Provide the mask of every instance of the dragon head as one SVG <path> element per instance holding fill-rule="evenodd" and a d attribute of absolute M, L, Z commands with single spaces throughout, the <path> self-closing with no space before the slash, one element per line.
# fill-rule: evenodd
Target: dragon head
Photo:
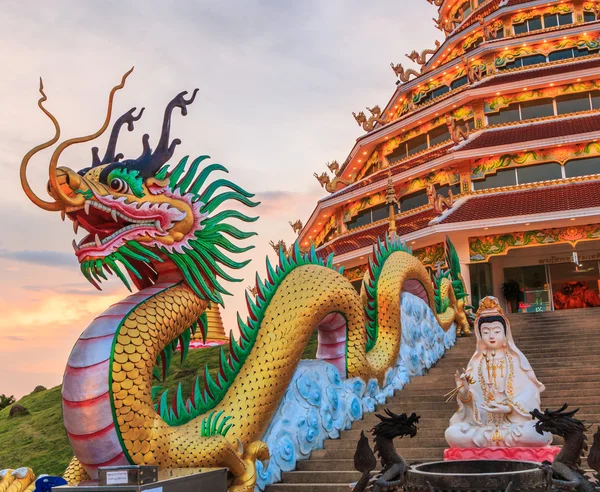
<path fill-rule="evenodd" d="M 89 136 L 66 140 L 57 147 L 50 160 L 48 191 L 53 201 L 42 200 L 32 190 L 27 181 L 26 170 L 29 161 L 34 154 L 54 144 L 60 136 L 60 127 L 56 119 L 42 106 L 46 99 L 41 82 L 38 105 L 54 124 L 56 133 L 51 140 L 34 148 L 25 156 L 21 165 L 21 181 L 28 198 L 45 210 L 61 212 L 63 220 L 67 217 L 73 222 L 74 231 L 83 228 L 88 233 L 80 242 L 72 241 L 83 275 L 98 288 L 106 273 L 116 274 L 129 289 L 128 275 L 138 288 L 145 288 L 157 281 L 159 271 L 178 271 L 180 275 L 201 298 L 222 304 L 221 294 L 227 293 L 218 281 L 218 277 L 231 281 L 237 281 L 223 270 L 222 266 L 235 269 L 242 268 L 247 262 L 238 263 L 228 258 L 220 249 L 236 254 L 252 248 L 239 248 L 225 236 L 243 240 L 253 235 L 224 222 L 228 217 L 248 222 L 256 220 L 236 211 L 213 212 L 227 200 L 235 200 L 252 207 L 259 204 L 250 200 L 252 195 L 226 179 L 218 179 L 205 186 L 208 176 L 216 171 L 228 172 L 223 166 L 216 164 L 200 167 L 207 156 L 198 157 L 189 164 L 187 156 L 171 169 L 168 163 L 181 140 L 170 140 L 171 117 L 175 109 L 180 109 L 182 115 L 187 115 L 187 108 L 195 99 L 198 89 L 186 100 L 187 92 L 182 92 L 169 102 L 165 110 L 160 138 L 154 150 L 150 148 L 150 137 L 146 133 L 142 139 L 143 148 L 140 157 L 125 160 L 117 151 L 119 132 L 125 124 L 130 132 L 145 110 L 131 109 L 115 121 L 102 159 L 97 147 L 92 148 L 92 165 L 77 172 L 67 167 L 58 166 L 59 157 L 68 146 L 95 139 L 105 132 L 111 119 L 112 105 L 115 92 L 123 87 L 131 69 L 110 93 L 106 118 L 100 130 Z M 225 193 L 214 193 L 223 188 L 229 188 Z"/>
<path fill-rule="evenodd" d="M 564 404 L 560 409 L 554 411 L 547 409 L 542 413 L 538 408 L 530 412 L 534 420 L 537 420 L 534 427 L 539 434 L 546 432 L 565 438 L 570 435 L 584 433 L 586 429 L 584 422 L 573 417 L 579 409 L 567 411 L 568 405 Z"/>
<path fill-rule="evenodd" d="M 409 416 L 405 413 L 401 414 L 396 414 L 388 409 L 384 409 L 387 416 L 376 414 L 376 417 L 381 421 L 371 430 L 376 437 L 382 437 L 386 439 L 392 439 L 406 436 L 415 437 L 418 431 L 418 425 L 420 417 L 413 413 Z"/>

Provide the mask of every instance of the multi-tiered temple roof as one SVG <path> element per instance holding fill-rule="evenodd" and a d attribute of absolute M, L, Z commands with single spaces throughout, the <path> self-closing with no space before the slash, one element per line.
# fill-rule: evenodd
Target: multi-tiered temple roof
<path fill-rule="evenodd" d="M 451 231 L 463 230 L 462 262 L 468 263 L 493 256 L 474 251 L 472 245 L 489 242 L 489 227 L 511 224 L 496 231 L 500 233 L 523 233 L 540 229 L 585 226 L 600 222 L 600 143 L 600 9 L 600 2 L 577 0 L 570 1 L 478 0 L 427 0 L 439 9 L 434 20 L 443 33 L 433 49 L 410 54 L 412 62 L 391 64 L 397 79 L 395 89 L 385 107 L 375 106 L 353 116 L 364 131 L 342 163 L 329 163 L 333 176 L 326 172 L 316 176 L 330 195 L 320 200 L 298 238 L 304 248 L 313 243 L 322 254 L 336 253 L 336 261 L 360 272 L 373 241 L 389 228 L 389 208 L 385 201 L 389 176 L 401 203 L 395 215 L 398 232 L 433 266 L 443 257 L 443 237 Z"/>

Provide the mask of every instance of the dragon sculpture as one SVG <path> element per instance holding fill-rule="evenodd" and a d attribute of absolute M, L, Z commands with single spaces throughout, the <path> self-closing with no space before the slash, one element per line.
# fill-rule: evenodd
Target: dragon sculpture
<path fill-rule="evenodd" d="M 421 73 L 425 72 L 425 66 L 427 63 L 427 55 L 432 55 L 436 53 L 440 46 L 440 42 L 436 40 L 435 43 L 435 49 L 429 49 L 423 50 L 420 54 L 414 49 L 409 56 L 409 54 L 404 55 L 412 61 L 421 66 Z"/>
<path fill-rule="evenodd" d="M 553 474 L 553 483 L 555 488 L 559 490 L 569 490 L 585 492 L 593 492 L 597 490 L 598 481 L 592 481 L 586 476 L 581 466 L 584 455 L 588 448 L 585 432 L 587 428 L 584 422 L 574 417 L 579 409 L 567 411 L 569 405 L 565 404 L 559 409 L 554 411 L 546 409 L 543 413 L 537 409 L 531 412 L 533 418 L 537 420 L 535 427 L 538 433 L 549 432 L 564 439 L 561 450 L 555 458 L 551 466 Z M 594 440 L 588 456 L 588 465 L 600 474 L 600 429 L 594 436 Z"/>
<path fill-rule="evenodd" d="M 454 199 L 451 189 L 447 198 L 442 195 L 438 195 L 434 184 L 429 184 L 427 187 L 427 194 L 429 203 L 433 206 L 434 212 L 439 215 L 443 213 L 447 210 L 451 209 L 454 204 Z"/>
<path fill-rule="evenodd" d="M 330 163 L 326 163 L 326 165 L 331 172 L 335 175 L 337 176 L 338 175 L 340 170 L 340 166 L 337 160 L 335 160 Z"/>
<path fill-rule="evenodd" d="M 341 178 L 337 176 L 332 180 L 331 179 L 327 172 L 322 172 L 321 174 L 313 173 L 314 177 L 318 180 L 321 185 L 327 192 L 332 193 L 338 191 L 340 185 L 345 186 L 352 184 L 352 181 Z"/>
<path fill-rule="evenodd" d="M 468 125 L 462 122 L 462 120 L 458 120 L 449 114 L 446 114 L 446 123 L 448 127 L 453 142 L 457 144 L 464 140 L 467 140 L 470 136 L 470 129 Z"/>
<path fill-rule="evenodd" d="M 368 119 L 363 111 L 362 111 L 357 114 L 353 112 L 353 115 L 358 125 L 362 127 L 366 132 L 371 132 L 375 128 L 375 124 L 380 123 L 378 124 L 385 125 L 386 123 L 385 118 L 382 117 L 382 112 L 380 107 L 377 105 L 372 108 L 365 108 L 372 114 Z"/>
<path fill-rule="evenodd" d="M 285 393 L 310 337 L 335 312 L 343 318 L 346 349 L 337 362 L 344 377 L 383 380 L 388 369 L 398 361 L 401 337 L 400 295 L 408 291 L 424 300 L 435 313 L 435 293 L 427 271 L 394 234 L 376 244 L 360 297 L 348 279 L 332 266 L 332 258 L 320 259 L 313 249 L 304 255 L 296 242 L 288 258 L 280 249 L 279 263 L 274 266 L 268 261 L 265 281 L 256 275 L 256 297 L 246 294 L 249 313 L 246 322 L 239 318 L 239 339 L 230 338 L 230 355 L 221 354 L 219 372 L 213 379 L 208 370 L 196 380 L 189 395 L 183 396 L 181 386 L 170 396 L 152 384 L 166 378 L 174 352 L 179 345 L 184 359 L 193 331 L 206 331 L 206 311 L 210 303 L 223 304 L 223 281 L 239 281 L 224 269 L 239 270 L 248 261 L 234 261 L 230 256 L 251 249 L 233 243 L 253 236 L 228 222 L 232 219 L 248 223 L 256 220 L 236 209 L 221 208 L 232 200 L 253 208 L 252 195 L 224 178 L 207 181 L 216 171 L 227 172 L 221 164 L 203 164 L 207 155 L 169 164 L 180 139 L 170 140 L 172 113 L 178 108 L 183 116 L 197 94 L 179 93 L 166 107 L 159 141 L 152 151 L 148 134 L 142 137 L 143 150 L 139 158 L 125 159 L 116 151 L 119 132 L 125 124 L 130 131 L 143 112 L 129 111 L 115 121 L 102 159 L 97 148 L 92 149 L 93 163 L 78 172 L 58 164 L 60 156 L 71 145 L 91 141 L 104 133 L 110 124 L 114 95 L 124 86 L 130 70 L 110 92 L 107 113 L 99 130 L 88 136 L 70 139 L 58 144 L 49 161 L 49 199 L 42 199 L 32 189 L 25 174 L 30 160 L 37 153 L 56 144 L 61 134 L 58 120 L 43 106 L 47 98 L 40 82 L 39 107 L 54 125 L 54 136 L 25 154 L 20 167 L 21 184 L 32 202 L 46 211 L 56 211 L 89 234 L 74 246 L 83 276 L 96 287 L 112 273 L 130 288 L 130 280 L 138 291 L 107 309 L 84 330 L 70 354 L 62 386 L 64 423 L 75 455 L 64 476 L 71 484 L 96 476 L 100 465 L 153 464 L 163 468 L 227 467 L 230 472 L 230 491 L 253 491 L 257 477 L 256 462 L 269 460 L 269 450 L 261 439 Z M 441 302 L 446 309 L 434 316 L 445 331 L 463 316 L 450 282 Z"/>
<path fill-rule="evenodd" d="M 395 64 L 391 61 L 390 65 L 396 76 L 398 80 L 397 84 L 402 83 L 406 83 L 410 81 L 410 77 L 411 75 L 417 78 L 421 75 L 418 72 L 412 69 L 405 69 L 401 63 Z"/>
<path fill-rule="evenodd" d="M 420 417 L 413 413 L 409 416 L 405 413 L 398 415 L 385 408 L 386 415 L 375 414 L 380 421 L 371 431 L 374 437 L 375 445 L 375 452 L 380 456 L 382 471 L 375 477 L 371 479 L 371 472 L 376 468 L 376 458 L 369 445 L 368 440 L 362 431 L 354 457 L 355 467 L 362 475 L 352 492 L 379 492 L 389 490 L 398 490 L 403 485 L 405 474 L 408 468 L 406 461 L 398 453 L 394 444 L 394 439 L 407 436 L 411 438 L 416 436 L 418 429 L 417 425 Z"/>
<path fill-rule="evenodd" d="M 293 224 L 290 220 L 289 224 L 292 228 L 294 232 L 295 233 L 299 235 L 302 230 L 303 226 L 302 220 L 298 219 Z"/>

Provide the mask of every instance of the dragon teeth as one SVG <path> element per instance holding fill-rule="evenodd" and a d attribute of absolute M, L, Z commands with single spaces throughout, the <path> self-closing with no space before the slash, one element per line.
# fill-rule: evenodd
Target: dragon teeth
<path fill-rule="evenodd" d="M 77 234 L 79 226 L 79 222 L 75 219 L 73 222 L 73 229 L 75 234 Z"/>
<path fill-rule="evenodd" d="M 157 219 L 154 223 L 155 228 L 159 231 L 159 232 L 164 233 L 164 231 L 162 227 L 159 219 Z"/>
<path fill-rule="evenodd" d="M 91 204 L 89 200 L 86 200 L 85 204 L 84 205 L 84 210 L 87 216 L 90 212 L 90 206 Z"/>
<path fill-rule="evenodd" d="M 111 212 L 111 216 L 116 223 L 118 220 L 117 211 L 114 209 L 112 209 Z"/>
<path fill-rule="evenodd" d="M 99 237 L 97 233 L 95 236 L 95 243 L 97 247 L 101 247 L 102 246 L 102 242 Z"/>
<path fill-rule="evenodd" d="M 65 221 L 66 215 L 66 213 L 64 209 L 62 209 L 61 212 L 61 217 L 62 221 Z"/>
<path fill-rule="evenodd" d="M 72 245 L 73 247 L 75 252 L 78 252 L 80 248 L 79 247 L 77 244 L 77 242 L 73 238 Z"/>

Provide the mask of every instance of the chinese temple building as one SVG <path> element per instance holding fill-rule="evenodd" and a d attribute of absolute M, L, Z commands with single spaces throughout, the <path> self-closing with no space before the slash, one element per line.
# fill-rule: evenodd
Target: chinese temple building
<path fill-rule="evenodd" d="M 320 255 L 334 254 L 334 264 L 346 266 L 345 274 L 359 286 L 375 241 L 391 228 L 413 249 L 413 253 L 434 271 L 444 260 L 444 243 L 447 235 L 454 244 L 460 259 L 464 280 L 475 307 L 485 295 L 493 295 L 522 312 L 600 306 L 600 19 L 600 1 L 496 0 L 427 0 L 438 8 L 437 26 L 446 36 L 435 48 L 408 56 L 421 67 L 415 70 L 391 63 L 398 82 L 385 108 L 377 106 L 353 115 L 365 133 L 357 140 L 343 164 L 328 163 L 329 171 L 316 176 L 329 195 L 318 202 L 298 239 L 303 249 L 313 244 Z"/>

